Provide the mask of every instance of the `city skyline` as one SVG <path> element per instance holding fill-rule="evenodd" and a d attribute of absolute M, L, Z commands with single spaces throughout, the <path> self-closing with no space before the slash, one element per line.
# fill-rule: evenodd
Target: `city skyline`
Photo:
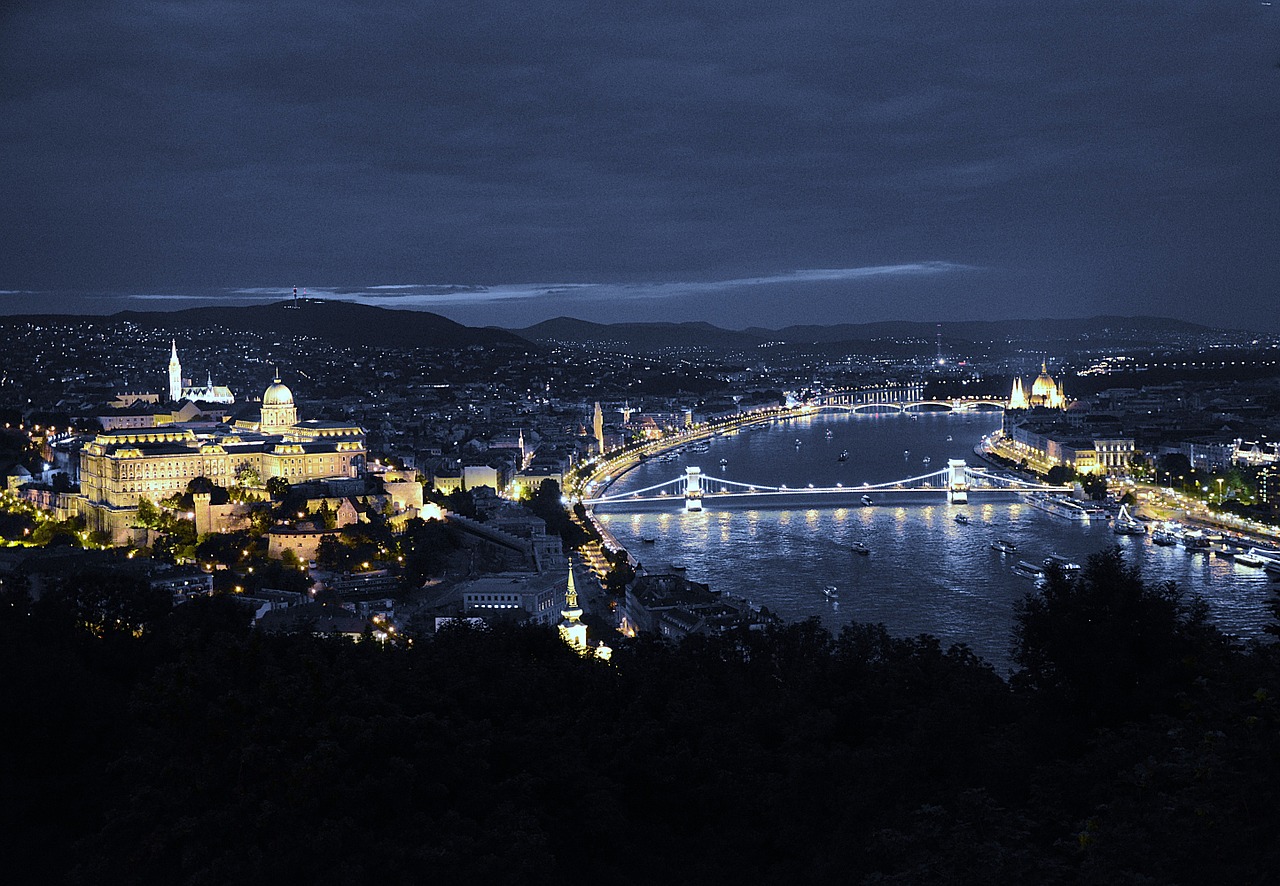
<path fill-rule="evenodd" d="M 811 3 L 795 8 L 745 2 L 730 11 L 491 3 L 454 18 L 382 4 L 273 4 L 270 8 L 107 3 L 85 9 L 20 3 L 0 17 L 0 195 L 9 209 L 0 225 L 0 313 L 92 313 L 280 300 L 296 284 L 312 295 L 433 311 L 468 324 L 518 327 L 563 314 L 600 322 L 703 319 L 727 328 L 900 319 L 952 320 L 1149 314 L 1273 332 L 1280 178 L 1274 175 L 1273 147 L 1280 135 L 1280 26 L 1267 4 L 892 5 Z"/>

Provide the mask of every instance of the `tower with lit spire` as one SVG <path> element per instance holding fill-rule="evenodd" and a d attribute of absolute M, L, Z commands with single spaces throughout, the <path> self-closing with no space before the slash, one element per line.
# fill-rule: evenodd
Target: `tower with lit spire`
<path fill-rule="evenodd" d="M 593 434 L 596 442 L 598 454 L 604 454 L 605 448 L 603 430 L 603 413 L 601 405 L 597 400 L 594 406 L 592 422 L 593 428 Z"/>
<path fill-rule="evenodd" d="M 169 383 L 169 400 L 176 402 L 181 399 L 183 388 L 181 366 L 176 349 L 176 339 L 172 339 L 171 344 L 171 354 L 168 365 Z"/>
<path fill-rule="evenodd" d="M 576 650 L 584 652 L 587 648 L 587 626 L 580 621 L 583 611 L 579 606 L 572 565 L 570 565 L 568 572 L 568 579 L 565 597 L 565 607 L 562 611 L 563 619 L 558 627 L 560 636 L 565 642 Z"/>
<path fill-rule="evenodd" d="M 1021 378 L 1014 378 L 1012 389 L 1008 407 L 1011 410 L 1023 410 L 1029 408 L 1029 403 L 1023 385 Z"/>

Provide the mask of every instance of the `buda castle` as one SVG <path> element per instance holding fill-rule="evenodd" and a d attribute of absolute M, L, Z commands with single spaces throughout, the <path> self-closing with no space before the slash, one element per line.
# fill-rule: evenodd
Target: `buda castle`
<path fill-rule="evenodd" d="M 117 543 L 128 541 L 135 524 L 139 499 L 144 497 L 154 502 L 185 491 L 195 477 L 205 477 L 222 487 L 242 486 L 263 487 L 269 479 L 280 476 L 292 484 L 327 479 L 356 479 L 364 476 L 367 452 L 364 429 L 352 425 L 311 420 L 300 422 L 293 394 L 278 376 L 263 394 L 260 411 L 230 423 L 195 420 L 147 428 L 125 428 L 101 432 L 80 450 L 80 508 L 90 531 L 107 531 Z M 170 364 L 170 384 L 180 377 L 175 346 Z M 183 385 L 179 393 L 184 397 L 204 390 Z"/>

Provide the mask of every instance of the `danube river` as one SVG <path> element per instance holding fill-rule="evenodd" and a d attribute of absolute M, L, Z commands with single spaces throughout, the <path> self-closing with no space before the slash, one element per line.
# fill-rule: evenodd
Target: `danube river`
<path fill-rule="evenodd" d="M 1151 543 L 1146 537 L 1115 536 L 1105 523 L 1081 524 L 1009 499 L 996 501 L 973 494 L 969 505 L 948 505 L 941 494 L 920 503 L 893 502 L 880 495 L 872 506 L 860 505 L 856 491 L 843 502 L 793 505 L 757 500 L 747 506 L 706 498 L 703 513 L 683 513 L 683 499 L 633 507 L 624 503 L 602 506 L 597 511 L 615 537 L 646 567 L 684 564 L 689 578 L 763 605 L 792 621 L 816 615 L 833 630 L 848 621 L 883 622 L 894 635 L 934 634 L 946 642 L 964 642 L 1003 671 L 1007 664 L 1014 602 L 1034 587 L 1012 568 L 1021 559 L 1037 564 L 1052 553 L 1082 563 L 1089 554 L 1117 543 L 1149 580 L 1169 580 L 1208 599 L 1215 622 L 1228 634 L 1244 638 L 1262 637 L 1273 585 L 1263 570 Z M 982 436 L 1000 428 L 1000 414 L 850 415 L 833 412 L 753 427 L 733 436 L 714 438 L 707 453 L 684 453 L 670 462 L 650 459 L 615 481 L 609 494 L 650 486 L 683 473 L 687 464 L 742 483 L 791 487 L 875 484 L 920 475 L 944 467 L 950 457 L 978 463 L 972 449 Z M 1018 552 L 1003 555 L 989 546 L 997 538 L 1014 541 Z M 850 552 L 855 541 L 871 549 L 869 557 Z M 968 526 L 954 521 L 960 511 L 970 517 Z"/>

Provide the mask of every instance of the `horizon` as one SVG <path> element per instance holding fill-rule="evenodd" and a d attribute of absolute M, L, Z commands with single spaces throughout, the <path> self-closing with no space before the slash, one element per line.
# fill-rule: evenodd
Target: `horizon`
<path fill-rule="evenodd" d="M 1102 313 L 1053 316 L 975 317 L 938 319 L 886 316 L 876 319 L 795 322 L 769 326 L 758 324 L 729 325 L 702 318 L 598 320 L 569 314 L 554 314 L 520 325 L 489 322 L 467 322 L 445 306 L 399 304 L 393 299 L 329 295 L 322 297 L 310 292 L 304 296 L 300 287 L 298 300 L 342 303 L 389 310 L 433 314 L 472 328 L 494 327 L 512 332 L 530 328 L 546 322 L 569 321 L 603 325 L 654 325 L 707 323 L 723 331 L 742 332 L 752 329 L 777 332 L 793 327 L 863 326 L 900 323 L 939 326 L 976 323 L 1009 324 L 1079 322 L 1103 319 L 1140 320 L 1162 320 L 1191 323 L 1216 332 L 1252 332 L 1267 334 L 1268 330 L 1204 322 L 1157 313 L 1133 314 Z M 29 316 L 48 316 L 90 319 L 109 319 L 119 314 L 136 313 L 175 314 L 186 310 L 216 307 L 232 309 L 258 307 L 291 303 L 293 297 L 259 290 L 255 293 L 226 297 L 187 295 L 107 295 L 59 294 L 73 304 L 62 304 L 63 310 L 34 305 L 20 306 L 8 300 L 9 296 L 38 294 L 0 291 L 0 319 Z"/>

